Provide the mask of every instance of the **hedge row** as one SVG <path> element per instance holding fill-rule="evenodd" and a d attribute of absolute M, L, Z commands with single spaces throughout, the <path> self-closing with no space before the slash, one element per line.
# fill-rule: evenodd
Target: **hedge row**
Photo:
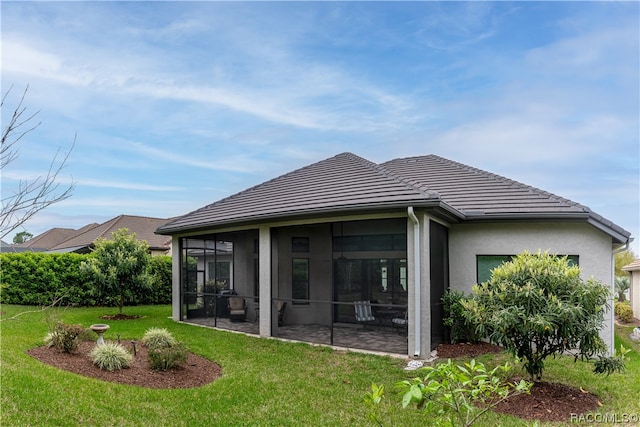
<path fill-rule="evenodd" d="M 108 297 L 97 294 L 90 279 L 80 273 L 80 264 L 91 255 L 69 253 L 63 254 L 54 254 L 25 252 L 26 253 L 0 253 L 1 276 L 0 281 L 0 303 L 26 305 L 48 305 L 60 297 L 60 306 L 93 306 L 112 305 Z M 171 304 L 171 258 L 167 256 L 153 257 L 149 267 L 150 289 L 139 295 L 133 295 L 126 305 L 147 304 Z"/>

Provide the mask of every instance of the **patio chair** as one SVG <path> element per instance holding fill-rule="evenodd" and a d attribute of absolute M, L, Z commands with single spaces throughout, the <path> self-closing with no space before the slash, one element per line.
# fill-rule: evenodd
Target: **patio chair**
<path fill-rule="evenodd" d="M 354 301 L 355 317 L 357 322 L 362 324 L 365 331 L 367 328 L 367 324 L 376 321 L 376 319 L 372 312 L 371 303 L 370 301 Z"/>
<path fill-rule="evenodd" d="M 403 317 L 400 317 L 392 318 L 392 327 L 398 330 L 398 334 L 401 334 L 401 331 L 408 334 L 408 311 L 405 311 Z"/>
<path fill-rule="evenodd" d="M 276 306 L 278 315 L 278 326 L 284 326 L 284 320 L 285 310 L 287 303 L 286 301 L 278 301 Z"/>
<path fill-rule="evenodd" d="M 246 304 L 244 298 L 238 297 L 229 297 L 228 301 L 229 309 L 229 317 L 231 321 L 244 321 L 246 317 Z"/>

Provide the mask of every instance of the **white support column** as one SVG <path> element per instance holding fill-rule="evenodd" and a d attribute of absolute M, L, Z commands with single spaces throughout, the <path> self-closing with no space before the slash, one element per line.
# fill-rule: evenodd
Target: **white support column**
<path fill-rule="evenodd" d="M 259 326 L 259 330 L 260 336 L 267 337 L 271 336 L 271 316 L 272 308 L 271 299 L 272 295 L 271 284 L 271 236 L 270 227 L 262 225 L 259 229 L 259 296 L 260 300 L 259 305 L 260 309 Z"/>
<path fill-rule="evenodd" d="M 178 321 L 183 320 L 180 318 L 181 302 L 180 275 L 181 275 L 180 256 L 180 237 L 174 236 L 172 238 L 171 252 L 172 258 L 172 316 L 173 320 Z"/>

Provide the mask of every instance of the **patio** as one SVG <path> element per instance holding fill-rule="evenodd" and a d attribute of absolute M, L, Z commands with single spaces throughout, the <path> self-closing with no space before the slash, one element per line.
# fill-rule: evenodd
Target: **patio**
<path fill-rule="evenodd" d="M 360 325 L 336 323 L 333 327 L 333 344 L 331 344 L 331 328 L 323 325 L 287 325 L 279 327 L 274 334 L 276 338 L 331 346 L 352 350 L 362 350 L 389 354 L 406 356 L 408 351 L 407 336 L 399 334 L 397 330 L 387 326 L 372 326 L 365 330 Z M 259 323 L 247 322 L 232 322 L 227 318 L 218 318 L 216 323 L 215 318 L 192 318 L 184 321 L 188 323 L 259 336 Z"/>

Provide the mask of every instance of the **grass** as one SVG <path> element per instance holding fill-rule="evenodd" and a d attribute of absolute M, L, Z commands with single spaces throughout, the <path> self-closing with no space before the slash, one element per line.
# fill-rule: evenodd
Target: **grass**
<path fill-rule="evenodd" d="M 363 426 L 372 425 L 367 419 L 368 410 L 362 401 L 372 382 L 385 385 L 388 391 L 382 408 L 393 415 L 394 426 L 429 425 L 430 416 L 415 410 L 401 410 L 399 398 L 391 391 L 393 383 L 413 375 L 402 370 L 405 364 L 402 360 L 363 354 L 338 352 L 319 347 L 257 338 L 172 322 L 169 306 L 126 307 L 125 313 L 147 316 L 138 320 L 112 321 L 104 339 L 113 340 L 120 334 L 122 340 L 140 339 L 150 327 L 166 328 L 191 351 L 215 361 L 223 367 L 223 377 L 207 386 L 190 389 L 158 390 L 98 381 L 51 367 L 28 356 L 25 351 L 41 344 L 47 330 L 47 321 L 53 314 L 68 323 L 77 323 L 87 326 L 98 322 L 101 315 L 112 314 L 112 309 L 99 308 L 65 309 L 27 314 L 1 323 L 0 384 L 0 419 L 3 426 L 80 425 L 107 426 L 248 426 Z M 584 388 L 598 395 L 603 403 L 601 413 L 640 414 L 637 397 L 640 393 L 640 346 L 627 338 L 632 328 L 618 328 L 619 342 L 633 349 L 626 374 L 616 374 L 606 377 L 593 374 L 591 365 L 565 358 L 548 359 L 545 379 Z M 479 421 L 480 426 L 513 426 L 534 425 L 511 417 L 491 413 Z M 10 317 L 30 308 L 4 305 L 2 318 Z M 497 356 L 483 356 L 478 359 L 490 365 Z"/>

